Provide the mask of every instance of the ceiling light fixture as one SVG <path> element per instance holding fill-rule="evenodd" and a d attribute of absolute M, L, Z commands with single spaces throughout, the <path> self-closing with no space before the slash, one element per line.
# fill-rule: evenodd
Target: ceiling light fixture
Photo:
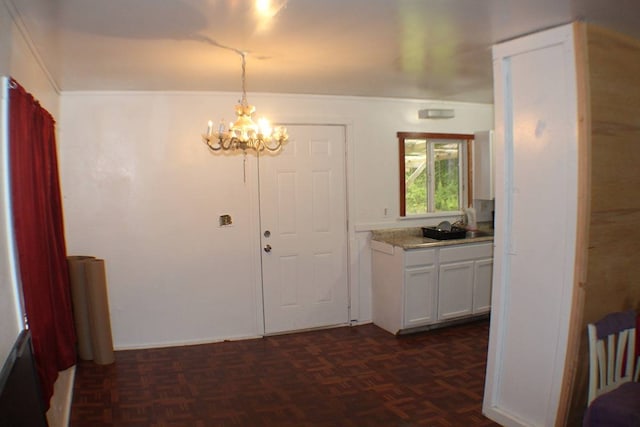
<path fill-rule="evenodd" d="M 255 107 L 249 104 L 246 97 L 246 52 L 235 51 L 242 57 L 242 97 L 239 104 L 235 106 L 236 121 L 229 124 L 227 129 L 223 120 L 215 133 L 213 127 L 213 122 L 209 120 L 206 134 L 202 135 L 204 142 L 213 152 L 242 150 L 246 154 L 246 149 L 252 149 L 258 152 L 265 150 L 272 152 L 279 151 L 288 138 L 286 128 L 279 126 L 274 129 L 271 128 L 269 122 L 263 118 L 259 119 L 257 124 L 253 121 L 252 116 L 255 111 Z"/>
<path fill-rule="evenodd" d="M 418 115 L 419 119 L 449 119 L 455 117 L 455 109 L 439 108 L 428 108 L 426 109 L 422 109 L 418 111 Z"/>

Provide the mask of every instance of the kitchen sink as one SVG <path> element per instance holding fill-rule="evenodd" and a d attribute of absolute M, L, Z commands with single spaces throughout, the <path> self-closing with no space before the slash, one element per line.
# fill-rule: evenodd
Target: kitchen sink
<path fill-rule="evenodd" d="M 468 238 L 473 238 L 491 236 L 494 234 L 492 233 L 487 231 L 475 230 L 472 231 L 467 229 L 465 237 Z"/>
<path fill-rule="evenodd" d="M 422 227 L 423 237 L 439 240 L 445 240 L 477 238 L 482 237 L 493 236 L 493 231 L 477 230 L 470 231 L 460 227 L 452 226 L 450 230 L 442 229 L 438 227 Z"/>
<path fill-rule="evenodd" d="M 459 228 L 451 225 L 449 230 L 436 227 L 422 227 L 423 237 L 425 237 L 440 240 L 444 240 L 461 239 L 465 238 L 466 232 L 465 228 Z"/>

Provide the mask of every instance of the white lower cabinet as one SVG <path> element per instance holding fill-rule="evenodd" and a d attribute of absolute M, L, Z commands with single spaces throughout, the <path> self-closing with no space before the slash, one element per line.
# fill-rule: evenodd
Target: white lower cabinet
<path fill-rule="evenodd" d="M 472 314 L 473 297 L 474 261 L 464 261 L 451 263 L 441 264 L 439 268 L 438 320 L 446 320 L 467 315 Z"/>
<path fill-rule="evenodd" d="M 435 265 L 420 267 L 406 268 L 404 275 L 404 317 L 403 326 L 404 328 L 421 326 L 425 324 L 432 323 L 436 318 L 437 278 Z"/>
<path fill-rule="evenodd" d="M 490 311 L 493 242 L 460 244 L 436 248 L 403 250 L 399 247 L 372 240 L 373 306 L 373 323 L 395 334 L 403 330 L 486 313 Z"/>
<path fill-rule="evenodd" d="M 439 250 L 438 320 L 447 320 L 469 315 L 485 313 L 490 310 L 490 302 L 493 254 L 493 243 L 483 243 L 479 244 L 459 245 L 443 248 Z"/>
<path fill-rule="evenodd" d="M 488 313 L 491 308 L 492 278 L 493 278 L 493 257 L 474 261 L 473 303 L 472 314 L 479 314 Z"/>

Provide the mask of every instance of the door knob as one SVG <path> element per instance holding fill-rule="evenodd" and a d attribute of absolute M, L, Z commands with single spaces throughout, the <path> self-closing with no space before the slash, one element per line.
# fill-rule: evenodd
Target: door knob
<path fill-rule="evenodd" d="M 272 247 L 270 247 L 272 246 L 268 244 L 264 247 L 264 251 L 268 253 L 271 252 Z"/>

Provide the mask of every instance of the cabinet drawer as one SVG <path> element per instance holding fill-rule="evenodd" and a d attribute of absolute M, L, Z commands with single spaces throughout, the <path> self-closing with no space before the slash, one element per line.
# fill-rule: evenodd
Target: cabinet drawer
<path fill-rule="evenodd" d="M 447 262 L 453 262 L 473 259 L 490 258 L 493 256 L 493 243 L 471 244 L 447 247 L 440 249 L 440 255 L 439 259 L 440 263 Z"/>
<path fill-rule="evenodd" d="M 405 267 L 434 264 L 436 259 L 436 249 L 414 249 L 405 251 L 404 262 Z"/>

